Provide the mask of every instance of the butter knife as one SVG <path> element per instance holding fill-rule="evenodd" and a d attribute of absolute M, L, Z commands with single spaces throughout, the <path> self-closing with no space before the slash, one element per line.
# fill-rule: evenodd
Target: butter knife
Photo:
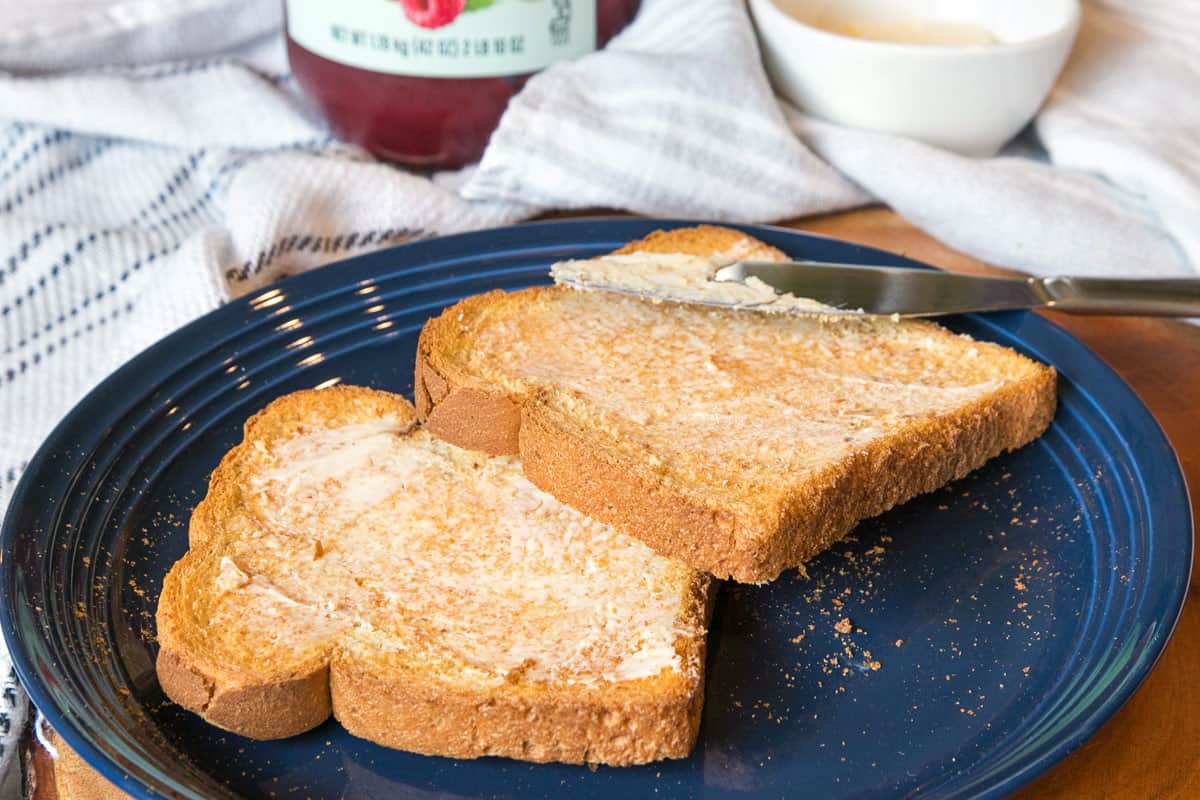
<path fill-rule="evenodd" d="M 1018 278 L 979 277 L 929 269 L 872 266 L 808 261 L 776 262 L 738 261 L 718 269 L 713 280 L 744 283 L 753 277 L 781 294 L 813 299 L 839 312 L 910 317 L 1021 309 L 1047 308 L 1071 313 L 1161 316 L 1200 316 L 1200 278 L 1135 279 L 1061 276 Z"/>

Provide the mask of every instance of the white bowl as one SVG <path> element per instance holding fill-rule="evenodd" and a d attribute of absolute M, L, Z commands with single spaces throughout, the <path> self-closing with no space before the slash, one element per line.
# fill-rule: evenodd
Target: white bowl
<path fill-rule="evenodd" d="M 1079 0 L 749 0 L 767 71 L 780 94 L 813 115 L 845 125 L 907 136 L 971 156 L 992 156 L 1033 117 L 1048 94 L 1069 53 L 1080 22 Z M 815 27 L 835 13 L 837 18 L 869 22 L 914 20 L 974 24 L 987 30 L 998 40 L 992 44 L 940 45 L 881 42 L 841 35 Z"/>

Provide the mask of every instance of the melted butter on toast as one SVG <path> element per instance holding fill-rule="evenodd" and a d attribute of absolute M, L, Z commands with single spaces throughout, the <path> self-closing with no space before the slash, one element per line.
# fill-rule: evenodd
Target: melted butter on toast
<path fill-rule="evenodd" d="M 385 419 L 311 430 L 268 444 L 253 444 L 247 507 L 254 535 L 240 537 L 222 559 L 216 587 L 221 596 L 212 624 L 235 624 L 275 642 L 288 637 L 299 647 L 336 645 L 351 651 L 398 651 L 450 667 L 472 680 L 495 683 L 520 673 L 522 680 L 579 683 L 632 680 L 683 669 L 675 644 L 679 635 L 703 636 L 703 631 L 680 631 L 681 607 L 694 572 L 652 552 L 647 546 L 567 507 L 529 483 L 513 458 L 489 457 L 440 442 L 396 419 Z"/>
<path fill-rule="evenodd" d="M 507 313 L 503 303 L 470 322 L 472 346 L 463 356 L 467 370 L 519 397 L 533 395 L 577 424 L 602 433 L 613 448 L 638 448 L 629 458 L 662 466 L 707 496 L 760 497 L 783 480 L 795 481 L 848 457 L 871 442 L 986 397 L 1010 377 L 996 370 L 997 347 L 953 335 L 925 322 L 844 316 L 833 322 L 815 316 L 758 314 L 695 305 L 657 304 L 625 295 L 565 290 L 546 294 L 541 302 L 519 304 L 520 313 Z M 1014 353 L 1014 367 L 1029 369 Z"/>

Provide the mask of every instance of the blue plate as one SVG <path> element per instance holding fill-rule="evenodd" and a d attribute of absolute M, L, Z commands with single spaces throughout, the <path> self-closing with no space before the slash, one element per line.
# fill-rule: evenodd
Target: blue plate
<path fill-rule="evenodd" d="M 1127 386 L 1079 342 L 1038 316 L 1016 313 L 948 319 L 950 328 L 1016 348 L 1056 367 L 1061 375 L 1059 413 L 1045 437 L 952 485 L 862 524 L 854 534 L 811 565 L 806 581 L 791 573 L 764 587 L 726 586 L 715 614 L 702 732 L 692 758 L 625 769 L 526 764 L 494 757 L 471 762 L 409 755 L 356 740 L 332 722 L 292 740 L 259 743 L 221 732 L 166 701 L 155 679 L 154 611 L 163 575 L 186 548 L 186 523 L 221 455 L 239 439 L 244 419 L 282 393 L 341 380 L 410 394 L 416 336 L 424 320 L 465 295 L 544 282 L 552 261 L 603 253 L 657 229 L 688 223 L 640 220 L 586 220 L 534 224 L 416 243 L 339 263 L 228 304 L 151 347 L 100 385 L 54 431 L 23 477 L 3 530 L 0 584 L 4 633 L 25 687 L 63 738 L 104 775 L 135 797 L 436 797 L 639 796 L 992 797 L 1016 789 L 1081 744 L 1130 696 L 1163 649 L 1184 600 L 1193 543 L 1188 500 L 1175 455 L 1151 416 Z M 798 257 L 900 265 L 913 263 L 880 251 L 774 228 L 747 226 L 746 231 Z"/>

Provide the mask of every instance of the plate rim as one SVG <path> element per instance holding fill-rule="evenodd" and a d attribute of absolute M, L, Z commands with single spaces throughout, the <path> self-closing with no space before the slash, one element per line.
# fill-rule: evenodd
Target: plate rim
<path fill-rule="evenodd" d="M 89 409 L 122 384 L 130 374 L 141 371 L 179 341 L 248 307 L 256 295 L 278 288 L 313 285 L 305 291 L 319 291 L 325 281 L 339 282 L 333 274 L 350 263 L 376 259 L 386 254 L 450 242 L 481 240 L 474 252 L 486 254 L 486 237 L 499 232 L 526 231 L 534 238 L 538 229 L 578 229 L 582 232 L 566 245 L 596 237 L 586 228 L 642 228 L 641 237 L 656 229 L 708 224 L 736 229 L 751 234 L 766 232 L 797 242 L 813 238 L 854 248 L 884 262 L 933 269 L 937 267 L 894 252 L 825 234 L 796 230 L 779 225 L 738 223 L 680 218 L 619 217 L 599 215 L 524 222 L 417 240 L 338 260 L 258 288 L 228 301 L 160 338 L 117 367 L 86 393 L 55 425 L 30 460 L 11 496 L 0 530 L 0 626 L 18 678 L 36 710 L 87 764 L 132 797 L 165 797 L 160 791 L 138 780 L 76 730 L 45 689 L 13 626 L 14 579 L 21 567 L 6 557 L 17 534 L 13 510 L 29 502 L 35 475 L 53 455 L 62 451 L 59 440 Z M 1144 447 L 1169 453 L 1170 487 L 1155 487 L 1158 492 L 1180 489 L 1175 507 L 1179 523 L 1188 528 L 1186 567 L 1170 587 L 1170 620 L 1155 637 L 1155 656 L 1126 675 L 1122 687 L 1074 726 L 1074 732 L 1009 775 L 998 779 L 972 797 L 1001 797 L 1023 787 L 1074 752 L 1101 729 L 1128 702 L 1158 665 L 1182 614 L 1190 584 L 1195 552 L 1195 516 L 1179 456 L 1158 420 L 1133 387 L 1085 343 L 1054 321 L 1027 312 L 1000 312 L 993 317 L 980 314 L 963 315 L 991 330 L 1022 338 L 996 321 L 1000 316 L 1029 316 L 1059 343 L 1083 352 L 1089 362 L 1085 371 L 1117 386 L 1149 421 L 1156 441 L 1140 443 Z M 1091 393 L 1085 393 L 1102 410 L 1105 406 Z M 237 340 L 240 335 L 236 329 L 224 341 Z"/>

